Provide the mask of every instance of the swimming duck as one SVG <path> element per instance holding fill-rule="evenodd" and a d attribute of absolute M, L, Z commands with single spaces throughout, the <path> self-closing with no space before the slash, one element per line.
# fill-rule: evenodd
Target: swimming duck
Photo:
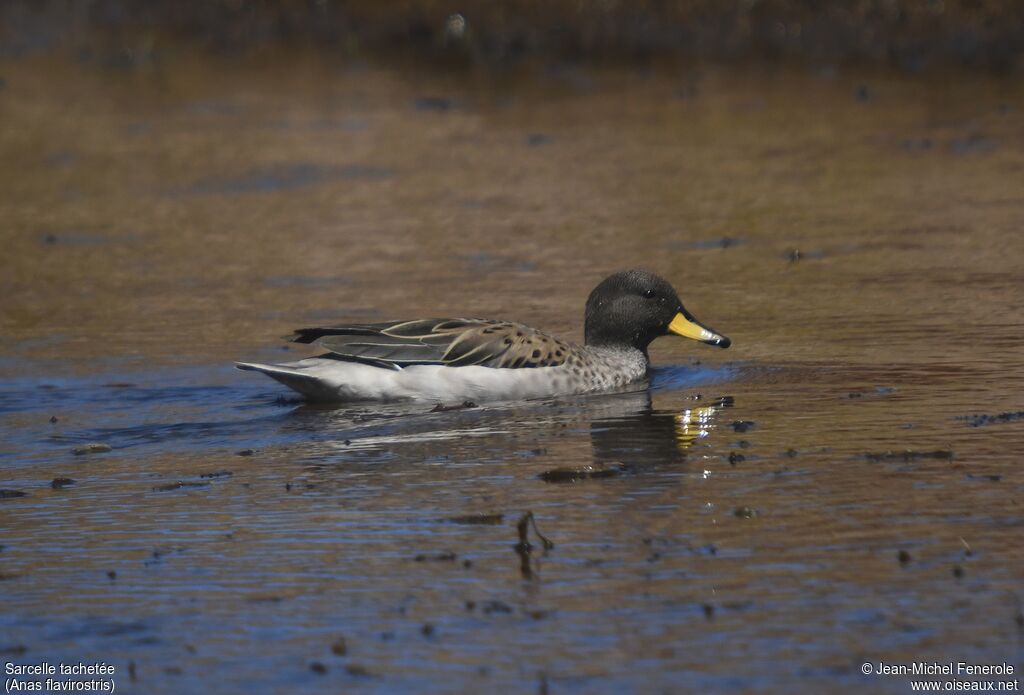
<path fill-rule="evenodd" d="M 615 390 L 645 379 L 649 363 L 648 346 L 656 338 L 671 333 L 727 349 L 732 341 L 696 320 L 684 307 L 672 285 L 657 275 L 643 270 L 628 270 L 608 276 L 590 294 L 585 307 L 584 345 L 564 341 L 522 324 L 499 320 L 457 318 L 412 320 L 298 329 L 290 339 L 295 343 L 315 344 L 327 350 L 324 355 L 284 364 L 235 363 L 238 369 L 260 371 L 314 401 L 393 400 L 407 399 L 441 403 L 514 400 Z"/>

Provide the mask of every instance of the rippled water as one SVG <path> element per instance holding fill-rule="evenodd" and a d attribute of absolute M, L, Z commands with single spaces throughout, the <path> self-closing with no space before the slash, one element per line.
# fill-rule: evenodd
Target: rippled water
<path fill-rule="evenodd" d="M 0 487 L 12 491 L 0 500 L 0 649 L 9 663 L 104 661 L 115 664 L 118 690 L 152 693 L 345 691 L 506 692 L 909 691 L 907 678 L 861 675 L 863 661 L 1022 662 L 1024 450 L 1024 280 L 1024 135 L 1020 84 L 972 75 L 887 76 L 759 70 L 546 71 L 529 79 L 331 64 L 309 58 L 246 64 L 181 55 L 131 73 L 34 58 L 2 63 L 0 210 Z M 646 266 L 673 280 L 693 313 L 734 339 L 728 352 L 667 338 L 654 343 L 652 384 L 630 393 L 434 412 L 421 405 L 306 407 L 270 380 L 233 370 L 231 360 L 286 360 L 279 336 L 317 322 L 467 314 L 520 320 L 578 340 L 586 294 L 606 273 L 630 266 Z M 517 523 L 528 510 L 555 547 L 517 551 Z M 550 471 L 589 467 L 595 477 L 550 483 Z M 112 450 L 75 456 L 72 450 L 95 441 Z"/>

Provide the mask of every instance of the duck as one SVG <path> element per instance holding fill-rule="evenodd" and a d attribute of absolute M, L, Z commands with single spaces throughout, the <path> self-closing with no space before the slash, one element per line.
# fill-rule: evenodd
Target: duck
<path fill-rule="evenodd" d="M 238 369 L 260 372 L 290 388 L 309 401 L 330 402 L 371 401 L 424 401 L 442 405 L 524 400 L 621 390 L 644 381 L 650 365 L 648 347 L 658 336 L 677 335 L 721 348 L 729 348 L 732 340 L 696 320 L 684 306 L 672 284 L 650 271 L 635 269 L 613 273 L 594 287 L 585 304 L 583 345 L 564 340 L 523 324 L 504 320 L 469 318 L 434 318 L 301 328 L 288 338 L 295 343 L 316 345 L 327 352 L 317 356 L 283 364 L 234 363 Z"/>

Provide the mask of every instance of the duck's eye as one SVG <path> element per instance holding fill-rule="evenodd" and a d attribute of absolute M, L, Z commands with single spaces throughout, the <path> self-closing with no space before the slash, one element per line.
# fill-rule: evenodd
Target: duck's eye
<path fill-rule="evenodd" d="M 655 295 L 655 290 L 651 289 L 648 289 L 644 291 L 642 296 L 649 299 L 649 298 L 653 298 Z"/>

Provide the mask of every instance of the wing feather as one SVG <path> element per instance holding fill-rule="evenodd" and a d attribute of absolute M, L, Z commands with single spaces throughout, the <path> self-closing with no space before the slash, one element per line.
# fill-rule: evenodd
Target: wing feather
<path fill-rule="evenodd" d="M 577 347 L 520 324 L 502 321 L 458 318 L 446 318 L 306 328 L 297 330 L 292 338 L 294 342 L 316 344 L 328 350 L 331 357 L 386 364 L 398 368 L 416 364 L 432 364 L 450 366 L 483 366 L 497 368 L 530 368 L 563 365 Z"/>

